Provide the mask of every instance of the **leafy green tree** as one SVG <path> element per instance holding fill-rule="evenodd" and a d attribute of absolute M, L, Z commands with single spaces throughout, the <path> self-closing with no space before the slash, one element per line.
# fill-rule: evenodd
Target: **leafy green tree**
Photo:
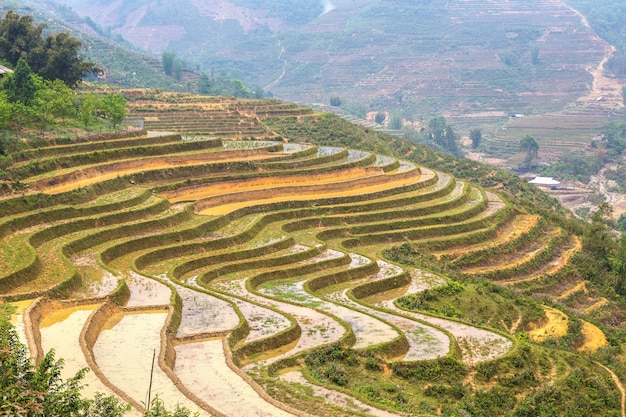
<path fill-rule="evenodd" d="M 63 360 L 55 360 L 54 351 L 48 352 L 39 364 L 33 366 L 25 346 L 19 342 L 16 331 L 3 315 L 0 319 L 0 376 L 0 415 L 13 416 L 60 416 L 77 417 L 81 416 L 90 417 L 106 415 L 98 411 L 108 410 L 111 417 L 120 417 L 123 409 L 115 399 L 99 396 L 99 406 L 97 410 L 93 401 L 83 398 L 80 393 L 83 378 L 88 369 L 81 370 L 74 376 L 64 381 L 60 376 L 63 365 Z"/>
<path fill-rule="evenodd" d="M 622 213 L 619 217 L 617 221 L 617 229 L 623 233 L 624 234 L 626 234 L 626 213 Z"/>
<path fill-rule="evenodd" d="M 210 94 L 211 92 L 212 87 L 211 82 L 207 73 L 201 73 L 197 81 L 196 88 L 197 93 L 202 94 Z"/>
<path fill-rule="evenodd" d="M 126 107 L 126 99 L 120 94 L 110 94 L 103 97 L 101 101 L 101 107 L 104 114 L 106 118 L 110 120 L 112 124 L 114 129 L 118 127 L 123 121 L 126 116 L 127 112 Z"/>
<path fill-rule="evenodd" d="M 237 97 L 249 97 L 250 93 L 249 91 L 241 80 L 236 78 L 234 78 L 230 80 L 230 86 L 231 94 L 232 94 Z"/>
<path fill-rule="evenodd" d="M 380 124 L 384 123 L 384 122 L 386 118 L 386 113 L 382 112 L 377 112 L 375 116 L 375 123 Z"/>
<path fill-rule="evenodd" d="M 619 244 L 612 257 L 610 258 L 611 266 L 616 275 L 617 281 L 615 287 L 615 291 L 622 296 L 626 296 L 626 232 L 622 231 L 621 238 Z"/>
<path fill-rule="evenodd" d="M 13 113 L 13 108 L 11 104 L 8 100 L 5 92 L 0 90 L 0 130 L 8 128 L 8 123 Z M 0 154 L 2 154 L 1 149 Z"/>
<path fill-rule="evenodd" d="M 429 120 L 429 133 L 431 140 L 446 151 L 454 155 L 458 155 L 459 153 L 457 142 L 457 138 L 452 127 L 447 125 L 446 119 L 442 116 L 440 116 Z"/>
<path fill-rule="evenodd" d="M 174 78 L 177 80 L 181 80 L 182 76 L 184 65 L 182 61 L 178 59 L 175 59 L 173 65 L 173 70 Z"/>
<path fill-rule="evenodd" d="M 265 92 L 262 86 L 258 85 L 257 85 L 254 90 L 254 98 L 261 99 L 265 97 Z"/>
<path fill-rule="evenodd" d="M 0 24 L 0 59 L 17 66 L 19 59 L 25 60 L 33 71 L 48 80 L 60 79 L 73 88 L 86 74 L 102 72 L 96 64 L 86 60 L 79 53 L 83 43 L 70 36 L 67 32 L 51 34 L 44 39 L 41 35 L 46 26 L 42 24 L 34 25 L 32 16 L 21 16 L 13 11 L 8 11 Z"/>
<path fill-rule="evenodd" d="M 454 131 L 452 127 L 448 125 L 444 130 L 443 137 L 443 141 L 442 145 L 447 151 L 454 155 L 459 155 L 459 152 L 457 140 L 457 136 Z"/>
<path fill-rule="evenodd" d="M 13 65 L 17 65 L 19 58 L 28 60 L 31 55 L 41 51 L 42 37 L 42 31 L 46 27 L 44 24 L 34 25 L 32 16 L 21 16 L 13 10 L 8 10 L 0 23 L 0 60 L 4 60 Z"/>
<path fill-rule="evenodd" d="M 50 104 L 50 112 L 56 117 L 61 117 L 64 123 L 66 118 L 72 116 L 76 113 L 76 110 L 73 103 L 73 98 L 74 94 L 73 90 L 66 85 L 61 79 L 54 79 L 56 80 L 46 82 L 47 87 L 46 91 L 48 96 L 47 99 Z"/>
<path fill-rule="evenodd" d="M 61 32 L 49 36 L 44 40 L 41 53 L 34 55 L 38 58 L 31 65 L 35 71 L 45 79 L 50 80 L 61 80 L 70 87 L 76 86 L 82 79 L 86 75 L 90 73 L 99 73 L 103 71 L 94 63 L 87 61 L 81 57 L 79 53 L 82 43 L 77 39 L 72 37 L 66 32 Z"/>
<path fill-rule="evenodd" d="M 13 73 L 7 75 L 2 84 L 2 86 L 7 95 L 7 99 L 12 103 L 20 103 L 26 106 L 28 106 L 34 102 L 37 89 L 37 84 L 30 67 L 26 60 L 20 58 Z"/>
<path fill-rule="evenodd" d="M 389 122 L 389 128 L 392 129 L 397 130 L 401 130 L 403 125 L 403 119 L 401 114 L 397 113 L 393 113 L 391 118 Z"/>
<path fill-rule="evenodd" d="M 527 170 L 531 170 L 532 162 L 537 158 L 539 146 L 535 138 L 527 134 L 520 142 L 520 149 L 527 154 L 524 160 L 524 165 L 525 163 Z"/>
<path fill-rule="evenodd" d="M 438 116 L 440 117 L 432 118 L 429 122 L 429 131 L 431 138 L 436 143 L 441 143 L 443 137 L 444 131 L 447 125 L 446 119 L 442 116 Z"/>
<path fill-rule="evenodd" d="M 144 417 L 196 417 L 200 414 L 196 413 L 193 413 L 188 409 L 177 404 L 174 411 L 168 411 L 165 405 L 161 399 L 157 396 L 151 402 L 149 410 L 148 409 Z"/>
<path fill-rule="evenodd" d="M 174 51 L 163 51 L 162 54 L 162 62 L 164 73 L 169 76 L 172 76 L 174 72 L 174 65 L 176 57 L 176 52 Z"/>
<path fill-rule="evenodd" d="M 482 141 L 482 133 L 481 129 L 475 128 L 470 131 L 470 137 L 472 144 L 472 148 L 475 149 L 479 147 Z"/>
<path fill-rule="evenodd" d="M 100 101 L 98 97 L 93 93 L 88 93 L 80 96 L 78 100 L 77 107 L 78 118 L 86 129 L 89 130 L 89 127 L 94 120 L 95 122 L 95 113 L 100 105 Z"/>

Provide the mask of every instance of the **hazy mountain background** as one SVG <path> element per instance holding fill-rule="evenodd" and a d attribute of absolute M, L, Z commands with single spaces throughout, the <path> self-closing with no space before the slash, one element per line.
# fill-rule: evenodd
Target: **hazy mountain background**
<path fill-rule="evenodd" d="M 161 0 L 55 0 L 66 16 L 87 17 L 82 27 L 127 43 L 158 58 L 163 51 L 172 51 L 193 71 L 225 71 L 231 76 L 240 78 L 249 86 L 259 85 L 278 98 L 311 103 L 327 103 L 331 95 L 389 110 L 401 109 L 405 117 L 412 119 L 449 112 L 450 116 L 483 114 L 501 118 L 502 114 L 540 112 L 563 108 L 588 91 L 592 78 L 589 71 L 609 52 L 609 45 L 596 34 L 576 11 L 562 1 L 459 1 L 355 0 L 182 0 L 174 2 Z M 34 8 L 43 8 L 43 3 L 37 2 Z"/>

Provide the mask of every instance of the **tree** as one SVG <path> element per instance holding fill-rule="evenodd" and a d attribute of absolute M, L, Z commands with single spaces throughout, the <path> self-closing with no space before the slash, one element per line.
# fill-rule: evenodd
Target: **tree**
<path fill-rule="evenodd" d="M 48 95 L 47 100 L 49 101 L 51 113 L 56 117 L 61 117 L 65 123 L 65 118 L 75 114 L 76 110 L 73 103 L 73 90 L 60 79 L 56 79 L 53 81 L 47 81 L 46 84 L 48 88 L 46 90 Z"/>
<path fill-rule="evenodd" d="M 386 113 L 382 112 L 377 112 L 375 116 L 375 123 L 379 124 L 383 124 L 386 118 Z"/>
<path fill-rule="evenodd" d="M 237 97 L 248 97 L 250 94 L 249 90 L 245 87 L 244 83 L 239 79 L 237 78 L 232 78 L 229 83 L 230 87 L 231 93 L 232 94 Z"/>
<path fill-rule="evenodd" d="M 475 128 L 470 131 L 470 138 L 472 143 L 471 148 L 475 149 L 479 147 L 482 141 L 482 134 L 481 129 Z"/>
<path fill-rule="evenodd" d="M 208 75 L 205 73 L 201 73 L 197 81 L 196 88 L 197 93 L 200 94 L 210 94 L 212 89 L 211 82 Z"/>
<path fill-rule="evenodd" d="M 184 65 L 182 60 L 176 59 L 175 58 L 173 65 L 173 71 L 174 77 L 175 79 L 180 81 L 181 79 Z"/>
<path fill-rule="evenodd" d="M 157 396 L 151 402 L 150 406 L 145 415 L 145 417 L 196 417 L 200 414 L 196 413 L 192 413 L 188 409 L 177 404 L 176 408 L 172 412 L 168 411 L 165 405 L 161 399 Z"/>
<path fill-rule="evenodd" d="M 257 85 L 254 89 L 254 98 L 261 99 L 265 97 L 265 92 L 263 87 L 259 85 Z"/>
<path fill-rule="evenodd" d="M 103 97 L 101 103 L 101 107 L 104 114 L 106 118 L 110 120 L 112 124 L 114 129 L 118 127 L 123 121 L 126 116 L 127 112 L 126 107 L 126 99 L 122 95 L 118 94 L 110 94 Z"/>
<path fill-rule="evenodd" d="M 429 128 L 431 139 L 436 143 L 441 144 L 444 132 L 447 125 L 445 118 L 442 116 L 438 116 L 440 117 L 432 118 L 429 122 Z"/>
<path fill-rule="evenodd" d="M 401 114 L 397 113 L 394 112 L 391 117 L 390 121 L 389 122 L 389 128 L 395 130 L 401 130 L 403 126 L 403 118 Z"/>
<path fill-rule="evenodd" d="M 174 51 L 163 51 L 162 54 L 162 62 L 164 73 L 169 76 L 173 76 L 175 57 L 176 59 L 176 52 Z"/>
<path fill-rule="evenodd" d="M 88 130 L 91 123 L 95 118 L 95 112 L 100 105 L 100 101 L 98 97 L 93 93 L 88 93 L 80 96 L 77 106 L 78 117 L 86 129 Z"/>
<path fill-rule="evenodd" d="M 88 73 L 98 73 L 102 70 L 94 63 L 88 61 L 79 55 L 80 48 L 84 45 L 78 40 L 70 36 L 67 32 L 52 34 L 43 39 L 42 34 L 46 26 L 42 24 L 34 25 L 32 16 L 21 16 L 13 11 L 8 11 L 0 24 L 0 59 L 8 62 L 13 65 L 17 65 L 20 59 L 25 60 L 33 71 L 48 80 L 60 79 L 73 88 Z"/>
<path fill-rule="evenodd" d="M 520 149 L 527 154 L 526 155 L 524 162 L 528 170 L 531 170 L 532 162 L 537 158 L 539 146 L 534 137 L 530 136 L 531 135 L 526 135 L 520 142 Z"/>
<path fill-rule="evenodd" d="M 47 80 L 61 80 L 70 87 L 76 86 L 87 73 L 99 73 L 103 71 L 94 63 L 85 60 L 79 55 L 79 51 L 82 45 L 80 41 L 72 37 L 66 31 L 48 36 L 44 41 L 41 53 L 35 55 L 38 59 L 32 62 L 33 70 Z"/>
<path fill-rule="evenodd" d="M 0 90 L 0 130 L 4 129 L 6 128 L 11 117 L 13 111 L 11 103 L 8 100 L 5 92 Z M 2 150 L 0 148 L 0 154 L 2 154 Z"/>
<path fill-rule="evenodd" d="M 531 62 L 533 65 L 537 65 L 539 61 L 539 57 L 540 51 L 541 49 L 539 45 L 534 45 L 531 50 Z"/>
<path fill-rule="evenodd" d="M 449 152 L 454 155 L 459 155 L 457 140 L 457 136 L 454 131 L 452 127 L 448 125 L 444 130 L 443 134 L 443 138 L 442 146 Z"/>
<path fill-rule="evenodd" d="M 330 105 L 334 107 L 338 107 L 341 106 L 342 102 L 341 98 L 337 96 L 334 95 L 330 97 Z"/>
<path fill-rule="evenodd" d="M 32 104 L 35 99 L 35 95 L 37 91 L 37 84 L 30 67 L 25 59 L 20 58 L 18 61 L 13 73 L 7 75 L 2 84 L 2 86 L 7 95 L 7 99 L 12 103 L 20 103 L 26 106 Z"/>
<path fill-rule="evenodd" d="M 4 19 L 0 23 L 0 60 L 4 60 L 13 65 L 16 65 L 19 59 L 29 60 L 29 56 L 41 50 L 42 38 L 42 30 L 47 27 L 44 24 L 34 25 L 32 16 L 21 16 L 13 10 L 6 11 Z"/>
<path fill-rule="evenodd" d="M 74 376 L 64 381 L 60 376 L 63 365 L 63 360 L 56 360 L 53 351 L 48 352 L 39 364 L 33 366 L 25 346 L 19 342 L 16 331 L 3 315 L 0 319 L 0 387 L 0 415 L 31 416 L 44 416 L 93 417 L 106 415 L 112 417 L 120 417 L 125 408 L 115 398 L 99 396 L 97 402 L 82 397 L 80 391 L 83 379 L 87 369 L 81 370 Z"/>
<path fill-rule="evenodd" d="M 617 276 L 617 280 L 615 288 L 616 292 L 621 295 L 626 296 L 626 232 L 622 231 L 621 237 L 619 245 L 615 251 L 614 255 L 610 258 L 611 266 L 613 270 Z"/>

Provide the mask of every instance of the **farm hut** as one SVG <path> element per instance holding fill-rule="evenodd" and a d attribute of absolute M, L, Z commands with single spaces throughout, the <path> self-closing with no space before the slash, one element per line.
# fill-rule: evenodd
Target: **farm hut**
<path fill-rule="evenodd" d="M 0 65 L 0 79 L 4 77 L 6 73 L 11 73 L 14 71 L 9 68 L 2 65 Z"/>
<path fill-rule="evenodd" d="M 553 189 L 557 189 L 561 184 L 560 182 L 551 177 L 543 177 L 537 176 L 532 180 L 528 182 L 539 187 L 544 187 Z"/>

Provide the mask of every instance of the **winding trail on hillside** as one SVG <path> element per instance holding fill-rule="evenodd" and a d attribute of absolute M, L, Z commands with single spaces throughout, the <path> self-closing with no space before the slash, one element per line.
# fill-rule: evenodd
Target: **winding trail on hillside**
<path fill-rule="evenodd" d="M 607 43 L 604 57 L 596 67 L 588 69 L 593 78 L 591 88 L 588 94 L 579 98 L 578 102 L 594 102 L 600 97 L 609 98 L 610 105 L 617 105 L 623 108 L 623 103 L 620 99 L 622 94 L 621 89 L 622 87 L 617 80 L 604 76 L 604 67 L 608 60 L 612 57 L 616 50 L 614 46 Z M 589 29 L 599 38 L 595 31 L 589 23 L 585 15 L 576 9 L 561 1 L 564 7 L 567 7 L 581 18 L 581 22 L 585 27 Z"/>
<path fill-rule="evenodd" d="M 610 369 L 602 364 L 596 363 L 608 372 L 621 393 L 621 416 L 626 417 L 626 391 L 622 383 L 616 374 Z"/>

